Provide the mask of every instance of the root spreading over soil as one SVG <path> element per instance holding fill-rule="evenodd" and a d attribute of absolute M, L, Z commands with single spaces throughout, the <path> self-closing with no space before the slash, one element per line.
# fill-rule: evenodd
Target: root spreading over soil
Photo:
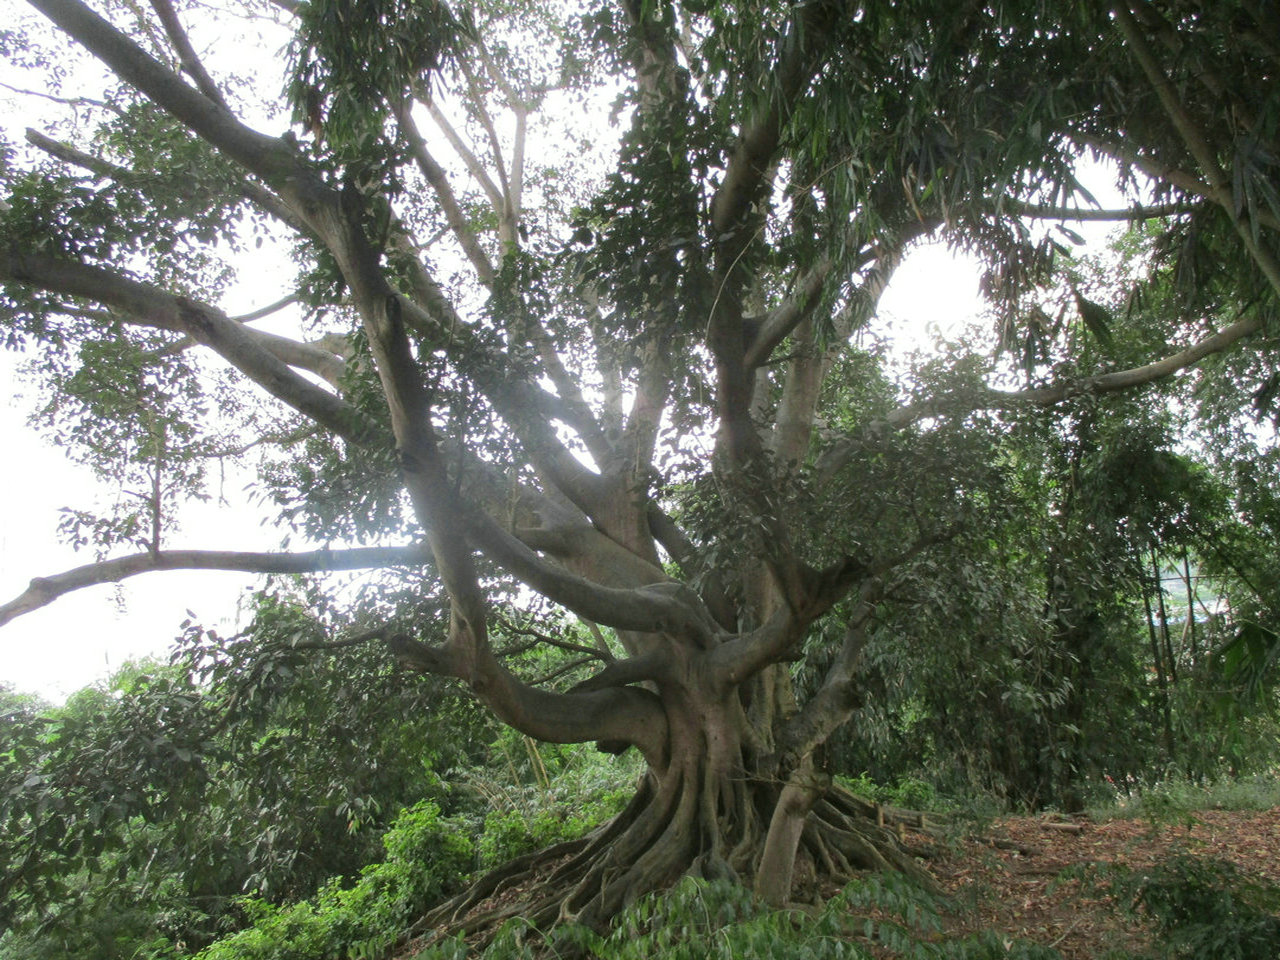
<path fill-rule="evenodd" d="M 1112 864 L 1141 869 L 1178 852 L 1231 862 L 1243 875 L 1280 885 L 1280 807 L 1267 811 L 1203 811 L 1173 824 L 1155 825 L 1140 819 L 1113 819 L 1099 822 L 1048 816 L 999 818 L 979 836 L 941 845 L 933 835 L 906 830 L 902 816 L 891 813 L 886 824 L 884 811 L 851 798 L 815 808 L 815 828 L 807 829 L 803 850 L 811 872 L 796 877 L 808 890 L 834 892 L 839 872 L 903 866 L 920 876 L 924 872 L 907 850 L 932 850 L 928 865 L 931 885 L 952 897 L 959 907 L 945 919 L 947 938 L 989 929 L 1056 948 L 1066 960 L 1092 960 L 1116 949 L 1138 951 L 1150 946 L 1150 931 L 1077 881 L 1061 879 L 1068 869 Z M 631 809 L 593 835 L 526 856 L 491 873 L 462 894 L 430 911 L 410 932 L 417 938 L 400 956 L 413 956 L 425 941 L 444 934 L 481 934 L 516 916 L 544 926 L 574 915 L 574 904 L 590 903 L 592 885 L 608 884 L 609 873 L 626 875 L 619 864 L 607 865 L 609 853 L 636 823 Z"/>

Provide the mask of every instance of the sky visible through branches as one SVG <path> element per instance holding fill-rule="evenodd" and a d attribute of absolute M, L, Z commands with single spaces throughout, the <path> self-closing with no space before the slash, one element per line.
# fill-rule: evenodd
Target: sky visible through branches
<path fill-rule="evenodd" d="M 85 589 L 16 620 L 0 630 L 0 681 L 56 701 L 105 676 L 131 658 L 164 655 L 189 608 L 200 621 L 225 633 L 236 630 L 238 601 L 258 580 L 238 573 L 165 572 L 135 578 L 120 585 Z M 113 495 L 84 468 L 70 461 L 27 425 L 27 417 L 39 399 L 34 385 L 17 374 L 25 358 L 21 354 L 0 353 L 0 381 L 5 385 L 0 404 L 0 441 L 16 468 L 0 471 L 0 499 L 25 506 L 17 513 L 21 524 L 0 529 L 0 595 L 7 599 L 23 591 L 31 577 L 53 574 L 94 559 L 88 549 L 77 553 L 57 540 L 56 531 L 60 509 Z M 977 290 L 977 266 L 938 245 L 920 248 L 900 270 L 881 303 L 878 319 L 864 336 L 893 335 L 897 354 L 928 347 L 935 333 L 950 337 L 978 319 L 982 309 Z M 247 502 L 243 488 L 253 478 L 229 473 L 220 488 L 225 501 L 196 505 L 184 518 L 183 531 L 174 537 L 173 546 L 209 548 L 272 549 L 277 533 L 261 524 L 262 515 Z M 270 294 L 254 298 L 251 284 L 241 296 L 246 310 L 269 299 Z"/>
<path fill-rule="evenodd" d="M 135 578 L 122 585 L 90 588 L 21 618 L 0 630 L 0 682 L 57 700 L 115 669 L 129 658 L 163 654 L 190 610 L 200 622 L 224 632 L 235 632 L 239 601 L 256 580 L 244 574 L 172 572 Z M 77 553 L 57 539 L 59 511 L 118 496 L 35 432 L 26 421 L 41 399 L 34 380 L 24 381 L 17 373 L 27 358 L 15 353 L 0 353 L 0 437 L 9 467 L 0 472 L 0 498 L 17 507 L 0 532 L 0 603 L 20 593 L 32 577 L 54 574 L 95 559 L 90 548 Z M 878 319 L 860 336 L 889 338 L 899 359 L 916 350 L 931 348 L 935 335 L 954 337 L 971 324 L 980 323 L 982 308 L 977 289 L 978 267 L 937 244 L 917 249 L 897 272 L 880 305 Z M 166 539 L 169 547 L 261 549 L 277 548 L 281 532 L 264 524 L 245 490 L 255 479 L 240 472 L 216 479 L 209 502 L 184 511 L 182 529 Z M 28 126 L 41 130 L 71 108 L 31 91 L 31 77 L 13 64 L 0 62 L 0 130 L 16 149 L 28 150 L 23 137 Z M 278 299 L 291 280 L 293 269 L 281 251 L 278 260 L 264 259 L 265 250 L 255 252 L 224 304 L 229 313 L 246 312 Z M 195 23 L 191 34 L 205 45 L 200 56 L 216 58 L 230 47 L 242 65 L 247 56 L 243 42 L 228 44 L 226 37 L 204 34 Z M 303 321 L 295 310 L 272 316 L 267 328 L 296 337 Z M 1116 227 L 1105 223 L 1073 225 L 1094 244 Z M 98 69 L 87 62 L 71 65 L 67 90 L 101 88 L 83 85 L 81 71 Z M 1097 171 L 1096 183 L 1088 184 L 1104 207 L 1111 199 L 1106 171 Z M 15 29 L 44 29 L 25 13 L 15 13 L 9 25 Z M 282 67 L 284 58 L 266 52 L 260 62 Z M 283 117 L 258 120 L 264 129 L 279 129 Z M 262 37 L 263 50 L 281 41 Z M 609 130 L 601 141 L 616 139 L 616 130 Z"/>

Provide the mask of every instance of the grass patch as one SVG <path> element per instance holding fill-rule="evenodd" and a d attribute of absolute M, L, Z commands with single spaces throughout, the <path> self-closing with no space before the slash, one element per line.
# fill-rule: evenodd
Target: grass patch
<path fill-rule="evenodd" d="M 1280 770 L 1241 778 L 1223 778 L 1215 781 L 1198 783 L 1181 779 L 1171 779 L 1134 784 L 1130 791 L 1112 790 L 1106 799 L 1089 809 L 1090 818 L 1099 821 L 1117 818 L 1144 818 L 1156 823 L 1169 823 L 1201 810 L 1261 811 L 1280 806 Z"/>

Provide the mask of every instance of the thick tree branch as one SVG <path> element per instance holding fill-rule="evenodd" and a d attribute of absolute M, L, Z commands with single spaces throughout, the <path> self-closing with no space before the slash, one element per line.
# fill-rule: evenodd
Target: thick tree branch
<path fill-rule="evenodd" d="M 1156 182 L 1164 182 L 1191 196 L 1203 198 L 1230 212 L 1232 208 L 1231 197 L 1219 190 L 1215 191 L 1209 184 L 1192 173 L 1173 165 L 1143 154 L 1128 144 L 1115 142 L 1092 136 L 1077 136 L 1081 143 L 1123 163 L 1134 167 Z M 1267 210 L 1255 210 L 1252 217 L 1259 225 L 1274 230 L 1280 230 L 1280 220 Z"/>
<path fill-rule="evenodd" d="M 421 566 L 430 562 L 430 554 L 423 545 L 309 551 L 302 553 L 281 553 L 187 550 L 165 550 L 132 555 L 85 565 L 47 577 L 34 578 L 22 594 L 0 607 L 0 626 L 22 615 L 44 606 L 67 594 L 86 587 L 115 582 L 148 572 L 180 570 L 218 570 L 270 574 L 285 574 L 323 572 L 402 565 Z"/>
<path fill-rule="evenodd" d="M 134 171 L 77 149 L 70 145 L 52 138 L 33 128 L 28 127 L 25 132 L 25 139 L 34 146 L 62 161 L 76 165 L 100 177 L 109 178 L 127 185 L 140 184 L 145 177 Z"/>
<path fill-rule="evenodd" d="M 671 673 L 671 660 L 664 652 L 656 651 L 644 655 L 609 664 L 598 673 L 574 686 L 570 692 L 584 692 L 625 686 L 634 683 L 649 681 L 658 681 L 668 679 Z"/>
<path fill-rule="evenodd" d="M 582 392 L 577 379 L 569 372 L 560 356 L 550 335 L 544 325 L 529 317 L 527 322 L 529 337 L 541 361 L 544 372 L 555 387 L 558 399 L 565 410 L 571 412 L 573 418 L 564 420 L 580 437 L 598 466 L 603 470 L 614 453 L 614 446 L 610 443 Z"/>
<path fill-rule="evenodd" d="M 1156 93 L 1161 104 L 1190 153 L 1209 179 L 1210 189 L 1216 192 L 1229 190 L 1229 180 L 1203 133 L 1186 109 L 1169 79 L 1164 73 L 1133 15 L 1127 2 L 1120 2 L 1114 6 L 1116 21 L 1127 43 Z"/>
<path fill-rule="evenodd" d="M 514 230 L 513 242 L 519 242 L 519 222 L 523 212 L 523 206 L 529 109 L 522 102 L 516 101 L 512 107 L 515 117 L 515 128 L 512 149 L 511 170 L 507 193 L 507 207 L 511 225 Z"/>
<path fill-rule="evenodd" d="M 216 351 L 271 394 L 349 441 L 364 444 L 373 441 L 379 432 L 356 408 L 299 376 L 261 342 L 261 335 L 229 319 L 215 307 L 169 293 L 92 265 L 34 254 L 9 253 L 0 254 L 0 279 L 32 285 L 41 289 L 98 302 L 124 314 L 127 319 L 138 324 L 185 334 Z"/>
<path fill-rule="evenodd" d="M 467 83 L 469 95 L 466 101 L 487 137 L 489 142 L 490 154 L 499 178 L 499 183 L 505 199 L 509 194 L 509 178 L 505 158 L 495 125 L 486 105 L 482 87 L 466 59 L 459 59 L 459 68 Z M 480 44 L 482 59 L 484 55 L 482 38 Z M 499 216 L 504 213 L 500 209 Z"/>
<path fill-rule="evenodd" d="M 618 465 L 633 477 L 644 474 L 651 463 L 664 411 L 670 398 L 672 385 L 672 373 L 670 361 L 667 355 L 668 346 L 656 338 L 642 348 L 634 398 L 624 429 L 620 451 L 626 462 Z"/>
<path fill-rule="evenodd" d="M 872 315 L 902 257 L 905 242 L 932 228 L 924 222 L 912 222 L 891 246 L 887 242 L 875 256 L 875 262 L 836 319 L 834 335 L 824 351 L 807 310 L 798 326 L 791 331 L 796 347 L 788 361 L 782 396 L 778 404 L 770 446 L 777 463 L 789 469 L 802 462 L 809 452 L 822 383 L 853 329 L 860 326 Z M 873 255 L 869 253 L 865 257 L 869 263 Z"/>
<path fill-rule="evenodd" d="M 224 108 L 229 109 L 221 92 L 200 61 L 186 33 L 170 0 L 151 0 L 151 5 L 156 12 L 178 56 L 183 68 L 193 80 L 200 91 L 207 97 Z"/>
<path fill-rule="evenodd" d="M 599 477 L 578 461 L 558 437 L 551 422 L 558 418 L 590 443 L 599 429 L 589 409 L 547 392 L 528 375 L 512 371 L 509 356 L 481 337 L 459 314 L 434 279 L 427 272 L 404 237 L 395 233 L 392 238 L 409 265 L 414 298 L 398 297 L 403 320 L 422 338 L 445 349 L 501 414 L 524 446 L 536 468 L 586 513 L 599 512 L 601 488 Z"/>
<path fill-rule="evenodd" d="M 667 733 L 666 713 L 657 697 L 648 691 L 627 686 L 562 694 L 537 689 L 534 685 L 522 683 L 500 666 L 492 663 L 479 678 L 460 662 L 454 650 L 429 645 L 400 635 L 388 639 L 388 644 L 403 665 L 426 673 L 463 678 L 503 722 L 533 738 L 556 743 L 607 741 L 635 745 L 653 765 L 663 762 Z"/>
<path fill-rule="evenodd" d="M 810 622 L 786 607 L 779 607 L 761 627 L 728 640 L 712 650 L 709 659 L 710 670 L 720 689 L 727 691 L 737 687 L 767 667 L 784 659 L 801 639 Z"/>
<path fill-rule="evenodd" d="M 587 286 L 582 293 L 583 301 L 592 314 L 589 323 L 591 343 L 602 382 L 601 413 L 601 423 L 608 436 L 619 437 L 624 429 L 625 412 L 622 368 L 616 353 L 614 340 L 604 331 L 600 321 L 601 313 L 597 294 L 593 287 Z"/>
<path fill-rule="evenodd" d="M 425 105 L 432 119 L 444 135 L 456 153 L 488 198 L 497 216 L 501 216 L 504 203 L 503 193 L 489 175 L 484 166 L 461 137 L 438 106 L 433 101 L 427 100 Z"/>
<path fill-rule="evenodd" d="M 442 298 L 439 303 L 444 315 L 432 312 L 405 298 L 398 298 L 403 320 L 434 342 L 444 344 L 519 437 L 535 468 L 557 487 L 577 506 L 590 516 L 601 516 L 603 488 L 600 478 L 575 458 L 557 436 L 550 421 L 558 417 L 584 437 L 591 436 L 596 427 L 593 419 L 583 420 L 579 409 L 544 390 L 525 376 L 513 373 L 505 355 L 481 341 Z"/>
<path fill-rule="evenodd" d="M 484 95 L 481 85 L 464 57 L 458 61 L 459 68 L 466 80 L 469 94 L 467 101 L 472 113 L 484 131 L 489 141 L 490 154 L 497 173 L 503 202 L 494 210 L 499 222 L 499 236 L 504 245 L 516 243 L 514 218 L 519 214 L 513 206 L 509 177 L 500 139 L 493 121 L 485 104 Z"/>
<path fill-rule="evenodd" d="M 232 159 L 274 185 L 333 254 L 363 318 L 386 395 L 409 493 L 435 554 L 438 568 L 455 603 L 455 641 L 468 647 L 474 660 L 466 669 L 483 669 L 486 646 L 483 605 L 465 538 L 456 523 L 461 511 L 448 491 L 447 474 L 431 436 L 424 387 L 404 330 L 404 322 L 423 321 L 435 326 L 431 315 L 393 290 L 379 267 L 378 255 L 362 232 L 358 196 L 339 195 L 324 184 L 285 142 L 253 132 L 207 98 L 191 88 L 77 0 L 31 0 L 39 9 L 111 67 L 115 72 Z M 509 373 L 501 362 L 489 365 L 487 386 L 517 432 L 542 427 L 530 452 L 559 475 L 554 478 L 592 506 L 592 475 L 568 454 L 544 420 L 530 416 L 529 390 L 511 390 Z M 319 398 L 336 405 L 342 402 L 313 387 L 304 412 L 329 426 L 337 423 L 332 410 L 324 410 Z M 428 302 L 456 320 L 446 300 Z M 458 334 L 446 324 L 445 343 Z M 275 358 L 270 360 L 291 377 L 296 376 Z M 242 355 L 236 365 L 261 358 Z M 218 330 L 228 338 L 235 333 Z"/>
<path fill-rule="evenodd" d="M 840 648 L 819 689 L 800 711 L 787 721 L 779 733 L 775 747 L 778 765 L 785 769 L 823 743 L 846 722 L 860 703 L 860 688 L 854 681 L 856 671 L 869 638 L 869 631 L 878 601 L 883 594 L 883 583 L 874 578 L 864 584 L 858 604 L 849 618 Z"/>
<path fill-rule="evenodd" d="M 412 101 L 406 101 L 398 110 L 398 121 L 401 130 L 405 135 L 416 163 L 433 190 L 444 212 L 448 225 L 476 272 L 477 278 L 485 287 L 492 287 L 495 276 L 495 269 L 467 220 L 449 182 L 445 171 L 432 156 L 411 115 Z"/>
<path fill-rule="evenodd" d="M 603 586 L 585 579 L 544 560 L 514 535 L 504 530 L 485 513 L 472 511 L 468 528 L 470 537 L 485 554 L 518 577 L 524 583 L 583 618 L 621 630 L 688 637 L 700 646 L 711 647 L 718 629 L 697 597 L 683 585 L 664 581 L 629 589 Z"/>
<path fill-rule="evenodd" d="M 327 337 L 312 343 L 305 343 L 264 331 L 250 330 L 250 335 L 273 355 L 291 367 L 309 371 L 320 377 L 336 389 L 340 388 L 346 367 L 346 360 L 331 349 Z M 155 356 L 177 355 L 199 344 L 193 337 L 185 336 L 163 348 L 154 352 Z M 239 318 L 234 318 L 232 322 L 244 322 Z"/>
<path fill-rule="evenodd" d="M 810 316 L 821 299 L 821 295 L 834 268 L 834 260 L 829 257 L 824 257 L 800 279 L 795 293 L 777 307 L 768 313 L 748 335 L 743 362 L 747 368 L 753 369 L 767 362 L 774 349 L 805 319 Z"/>
<path fill-rule="evenodd" d="M 325 347 L 323 341 L 315 343 L 305 343 L 265 331 L 251 330 L 251 336 L 267 350 L 289 366 L 315 373 L 336 389 L 340 387 L 346 368 L 346 361 Z"/>
<path fill-rule="evenodd" d="M 562 694 L 542 690 L 518 682 L 503 670 L 502 682 L 491 687 L 482 686 L 476 692 L 494 711 L 499 719 L 531 737 L 549 742 L 568 743 L 607 741 L 635 745 L 653 766 L 661 766 L 665 756 L 668 726 L 665 710 L 657 696 L 647 690 L 631 687 L 617 687 L 601 690 Z"/>
<path fill-rule="evenodd" d="M 666 581 L 667 577 L 658 562 L 644 559 L 606 534 L 586 515 L 552 491 L 546 491 L 519 482 L 478 457 L 464 446 L 449 444 L 444 448 L 445 457 L 456 465 L 457 475 L 466 479 L 458 491 L 459 498 L 473 510 L 480 510 L 500 520 L 515 537 L 531 549 L 545 554 L 565 569 L 579 574 L 604 587 L 633 588 Z"/>
<path fill-rule="evenodd" d="M 392 634 L 386 637 L 386 646 L 402 667 L 419 672 L 439 676 L 466 679 L 453 648 L 429 644 L 414 639 L 402 634 Z"/>
<path fill-rule="evenodd" d="M 819 346 L 813 322 L 806 318 L 792 333 L 795 347 L 787 368 L 787 374 L 775 419 L 771 449 L 780 467 L 790 470 L 803 461 L 808 453 L 821 384 L 827 366 L 823 350 Z"/>
<path fill-rule="evenodd" d="M 1116 21 L 1128 45 L 1156 93 L 1163 108 L 1190 154 L 1208 179 L 1209 189 L 1226 212 L 1246 248 L 1276 294 L 1280 296 L 1280 263 L 1270 251 L 1259 243 L 1246 219 L 1236 215 L 1229 179 L 1207 137 L 1183 104 L 1174 86 L 1157 61 L 1127 2 L 1115 4 Z"/>
<path fill-rule="evenodd" d="M 1033 204 L 1010 197 L 1004 197 L 991 206 L 993 210 L 1026 218 L 1076 222 L 1135 222 L 1168 217 L 1192 211 L 1190 204 L 1180 202 L 1160 204 L 1152 206 L 1137 204 L 1125 209 L 1089 209 Z"/>
<path fill-rule="evenodd" d="M 1256 128 L 1256 116 L 1252 103 L 1248 101 L 1246 92 L 1224 82 L 1209 59 L 1196 57 L 1194 70 L 1189 73 L 1189 77 L 1203 85 L 1214 99 L 1228 105 L 1235 121 L 1251 132 Z M 1183 36 L 1173 24 L 1155 7 L 1147 3 L 1140 3 L 1134 7 L 1134 14 L 1142 20 L 1144 26 L 1166 49 L 1174 61 L 1189 62 L 1187 47 Z"/>
<path fill-rule="evenodd" d="M 736 493 L 752 487 L 753 510 L 768 523 L 769 565 L 787 603 L 794 608 L 803 605 L 801 577 L 791 539 L 766 491 L 771 488 L 763 443 L 750 414 L 755 374 L 746 362 L 748 339 L 742 304 L 743 292 L 752 280 L 747 253 L 762 229 L 763 215 L 776 166 L 785 121 L 821 64 L 823 51 L 831 42 L 840 13 L 839 5 L 822 1 L 799 6 L 786 31 L 781 54 L 770 75 L 757 81 L 771 93 L 767 104 L 757 116 L 748 119 L 728 161 L 724 177 L 712 198 L 710 209 L 713 244 L 713 302 L 708 319 L 706 341 L 715 364 L 717 413 L 719 421 L 716 443 L 720 470 L 736 474 Z"/>
<path fill-rule="evenodd" d="M 327 334 L 312 342 L 303 342 L 264 331 L 246 328 L 252 338 L 279 359 L 290 366 L 316 374 L 336 389 L 341 387 L 346 368 L 349 349 L 346 339 L 334 334 Z M 233 323 L 245 324 L 269 315 L 298 300 L 295 294 L 245 315 L 230 318 Z M 184 336 L 154 352 L 154 356 L 176 355 L 201 344 L 191 336 Z M 66 305 L 61 309 L 71 315 L 90 316 L 105 322 L 111 317 L 105 312 L 98 315 Z"/>
<path fill-rule="evenodd" d="M 827 613 L 861 583 L 863 602 L 870 602 L 882 596 L 881 578 L 890 571 L 902 565 L 953 534 L 933 532 L 921 535 L 900 550 L 870 561 L 849 556 L 819 571 L 806 567 L 804 593 L 806 603 L 802 609 L 779 610 L 762 627 L 729 640 L 716 649 L 712 656 L 715 672 L 720 682 L 733 687 L 770 665 L 790 658 L 809 625 Z"/>
<path fill-rule="evenodd" d="M 251 323 L 271 315 L 289 306 L 299 303 L 299 294 L 293 292 L 273 302 L 244 314 L 238 315 L 231 318 L 236 322 L 244 324 Z"/>
<path fill-rule="evenodd" d="M 1096 395 L 1132 389 L 1177 373 L 1194 365 L 1209 356 L 1223 351 L 1262 328 L 1262 322 L 1257 316 L 1240 320 L 1187 348 L 1160 360 L 1141 366 L 1082 378 L 1053 386 L 1019 391 L 984 389 L 947 395 L 899 408 L 868 428 L 871 433 L 887 429 L 899 429 L 919 420 L 932 416 L 982 410 L 1014 410 L 1030 406 L 1048 407 L 1082 395 Z M 817 472 L 820 482 L 826 482 L 846 464 L 863 441 L 857 438 L 849 438 L 832 444 L 819 460 Z"/>
<path fill-rule="evenodd" d="M 715 570 L 706 571 L 696 547 L 681 528 L 656 504 L 650 503 L 647 512 L 648 522 L 653 536 L 683 572 L 686 581 L 691 581 L 703 573 L 702 600 L 718 625 L 725 631 L 734 631 L 738 626 L 739 612 L 729 598 L 720 572 Z"/>
<path fill-rule="evenodd" d="M 307 173 L 300 158 L 284 141 L 258 133 L 240 122 L 221 105 L 185 83 L 181 78 L 143 50 L 119 30 L 78 0 L 28 0 L 32 5 L 103 62 L 122 80 L 134 87 L 235 161 L 258 175 L 273 186 L 285 183 L 289 177 Z"/>

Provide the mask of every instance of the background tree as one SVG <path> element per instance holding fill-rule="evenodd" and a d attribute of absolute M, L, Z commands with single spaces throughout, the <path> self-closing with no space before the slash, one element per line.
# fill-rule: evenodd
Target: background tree
<path fill-rule="evenodd" d="M 277 903 L 306 897 L 332 877 L 353 876 L 381 854 L 381 837 L 402 808 L 427 800 L 457 806 L 442 775 L 477 763 L 493 734 L 479 711 L 437 683 L 412 683 L 413 676 L 394 669 L 369 641 L 325 644 L 323 621 L 294 597 L 282 592 L 261 596 L 246 634 L 230 639 L 190 624 L 170 663 L 130 663 L 101 688 L 84 689 L 56 710 L 16 700 L 4 706 L 0 766 L 5 795 L 0 831 L 4 911 L 0 954 L 17 957 L 185 955 L 243 922 L 242 899 L 246 893 Z"/>
<path fill-rule="evenodd" d="M 1280 107 L 1269 8 L 1246 3 L 994 4 L 651 4 L 461 7 L 407 0 L 289 3 L 291 128 L 273 137 L 241 120 L 262 92 L 196 57 L 200 18 L 164 0 L 114 11 L 114 24 L 76 0 L 33 0 L 33 5 L 120 81 L 74 143 L 28 134 L 46 161 L 8 166 L 1 263 L 12 342 L 45 346 L 54 424 L 84 425 L 91 454 L 114 476 L 140 475 L 149 522 L 90 524 L 100 542 L 144 541 L 146 549 L 38 580 L 2 609 L 5 620 L 86 584 L 177 566 L 287 572 L 399 567 L 424 597 L 365 604 L 328 642 L 379 633 L 404 664 L 464 683 L 501 721 L 534 738 L 640 751 L 649 769 L 633 804 L 599 835 L 547 854 L 560 862 L 522 914 L 604 919 L 629 899 L 684 872 L 751 878 L 770 902 L 787 898 L 797 852 L 824 870 L 911 863 L 849 794 L 827 788 L 818 751 L 859 704 L 858 664 L 878 607 L 929 549 L 989 525 L 1002 436 L 1031 412 L 1141 386 L 1268 330 L 1277 294 L 1274 114 Z M 979 252 L 1005 337 L 1033 358 L 1046 332 L 1029 294 L 1051 276 L 1056 244 L 1026 223 L 1089 200 L 1073 170 L 1084 148 L 1116 159 L 1135 198 L 1142 170 L 1163 203 L 1119 216 L 1162 216 L 1187 271 L 1211 256 L 1221 271 L 1168 312 L 1140 364 L 1085 376 L 1072 363 L 1027 365 L 1031 384 L 1008 390 L 966 360 L 899 397 L 848 347 L 911 243 L 934 236 Z M 270 554 L 169 550 L 161 522 L 198 483 L 202 457 L 255 452 L 284 522 L 325 549 Z M 601 633 L 591 676 L 558 690 L 525 681 L 504 664 L 491 639 L 496 616 L 535 593 Z M 256 237 L 288 237 L 301 268 L 294 296 L 309 308 L 315 337 L 292 341 L 219 309 L 229 250 Z M 613 100 L 622 131 L 603 180 L 588 163 L 600 128 L 576 134 L 561 108 Z M 800 701 L 788 664 L 809 655 L 827 667 Z M 1107 310 L 1076 292 L 1079 322 L 1105 341 Z M 507 870 L 441 911 L 446 918 L 517 876 Z M 532 162 L 556 135 L 569 146 L 556 163 Z M 840 401 L 859 393 L 882 402 L 876 417 Z M 1045 565 L 1076 548 L 1066 526 Z M 124 443 L 109 428 L 146 409 Z M 1050 611 L 1074 605 L 1048 577 Z"/>

